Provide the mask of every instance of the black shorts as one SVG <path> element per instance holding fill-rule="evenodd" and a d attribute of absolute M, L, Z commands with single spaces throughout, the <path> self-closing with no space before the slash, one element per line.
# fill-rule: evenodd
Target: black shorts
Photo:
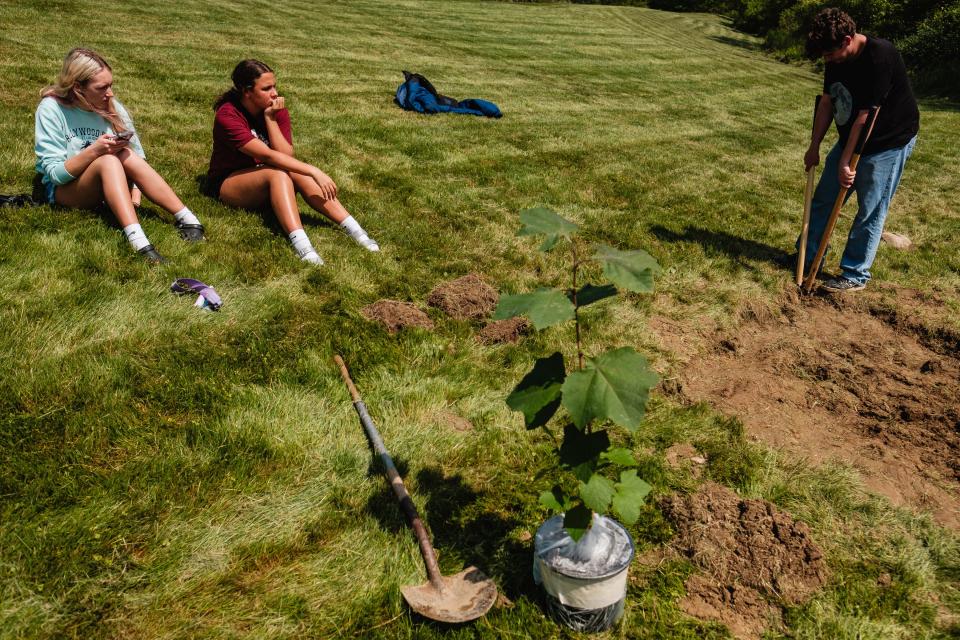
<path fill-rule="evenodd" d="M 208 174 L 205 181 L 203 189 L 203 193 L 211 198 L 219 200 L 219 196 L 222 185 L 229 176 L 230 174 L 218 176 L 212 176 Z"/>

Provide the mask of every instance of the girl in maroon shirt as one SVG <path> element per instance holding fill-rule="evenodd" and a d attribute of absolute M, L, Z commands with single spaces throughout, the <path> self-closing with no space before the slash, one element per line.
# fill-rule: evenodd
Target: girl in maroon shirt
<path fill-rule="evenodd" d="M 301 259 L 316 264 L 324 264 L 303 229 L 296 198 L 298 192 L 313 209 L 340 225 L 362 246 L 371 251 L 379 251 L 379 247 L 348 212 L 337 198 L 337 188 L 332 179 L 317 167 L 297 160 L 294 155 L 289 113 L 284 106 L 284 98 L 277 94 L 275 74 L 265 63 L 255 60 L 244 60 L 237 65 L 232 74 L 233 87 L 219 97 L 214 106 L 216 112 L 213 135 L 213 147 L 208 173 L 207 192 L 230 206 L 252 209 L 259 209 L 269 204 Z"/>

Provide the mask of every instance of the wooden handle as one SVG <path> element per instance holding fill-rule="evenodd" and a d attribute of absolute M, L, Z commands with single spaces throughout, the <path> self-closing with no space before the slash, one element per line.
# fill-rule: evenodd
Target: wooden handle
<path fill-rule="evenodd" d="M 807 179 L 804 193 L 803 214 L 795 277 L 795 285 L 801 286 L 803 279 L 803 273 L 805 262 L 806 252 L 806 248 L 809 232 L 809 224 L 812 198 L 813 194 L 815 173 L 815 166 L 811 166 L 807 172 Z"/>
<path fill-rule="evenodd" d="M 353 401 L 357 402 L 361 400 L 360 396 L 349 374 L 349 372 L 344 361 L 340 355 L 334 355 L 334 362 L 338 365 L 341 374 L 347 386 Z"/>
<path fill-rule="evenodd" d="M 848 192 L 849 188 L 841 188 L 821 238 L 817 253 L 806 278 L 803 283 L 803 289 L 808 292 L 812 289 L 813 283 L 819 270 L 820 262 L 825 254 L 828 242 L 833 232 L 840 214 L 840 210 Z M 863 150 L 871 134 L 881 107 L 871 107 L 865 125 L 861 130 L 850 163 L 850 171 L 855 171 L 857 167 Z"/>
<path fill-rule="evenodd" d="M 443 592 L 444 584 L 439 568 L 436 553 L 431 543 L 429 535 L 412 499 L 407 491 L 403 481 L 372 420 L 350 376 L 344 360 L 339 355 L 335 355 L 334 359 L 348 388 L 358 415 L 375 451 L 379 455 L 392 489 L 416 537 L 430 582 L 439 593 Z"/>

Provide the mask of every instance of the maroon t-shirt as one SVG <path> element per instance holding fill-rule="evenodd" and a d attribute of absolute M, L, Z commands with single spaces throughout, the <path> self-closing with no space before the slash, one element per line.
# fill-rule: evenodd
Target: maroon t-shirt
<path fill-rule="evenodd" d="M 255 117 L 248 113 L 241 105 L 228 101 L 221 105 L 216 112 L 213 130 L 213 145 L 208 172 L 208 179 L 215 181 L 222 180 L 235 171 L 253 167 L 260 163 L 254 158 L 240 151 L 241 147 L 257 137 L 270 147 L 263 113 Z M 276 120 L 283 137 L 292 145 L 291 123 L 288 110 L 282 109 L 276 113 Z"/>

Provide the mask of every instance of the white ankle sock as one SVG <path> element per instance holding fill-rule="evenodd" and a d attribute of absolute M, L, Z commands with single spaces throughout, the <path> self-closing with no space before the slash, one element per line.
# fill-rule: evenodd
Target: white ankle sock
<path fill-rule="evenodd" d="M 379 245 L 371 238 L 367 234 L 355 219 L 349 214 L 340 224 L 356 242 L 365 248 L 371 251 L 379 251 Z"/>
<path fill-rule="evenodd" d="M 150 244 L 150 242 L 139 223 L 134 223 L 123 228 L 123 231 L 127 239 L 134 249 L 138 251 Z"/>
<path fill-rule="evenodd" d="M 302 260 L 315 264 L 323 264 L 323 260 L 315 250 L 307 235 L 303 229 L 297 229 L 289 234 L 290 241 L 295 251 Z"/>
<path fill-rule="evenodd" d="M 201 224 L 199 220 L 189 208 L 185 207 L 181 210 L 173 215 L 177 223 L 188 224 L 194 224 L 198 225 Z"/>

